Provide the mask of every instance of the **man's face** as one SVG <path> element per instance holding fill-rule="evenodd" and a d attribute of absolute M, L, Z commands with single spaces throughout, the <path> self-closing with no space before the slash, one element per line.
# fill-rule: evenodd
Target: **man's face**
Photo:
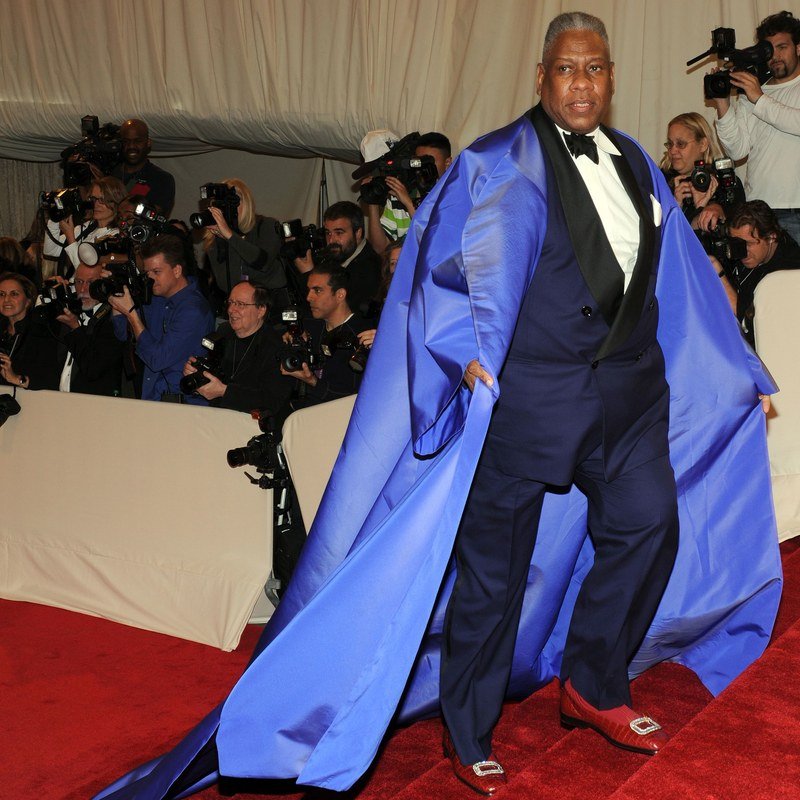
<path fill-rule="evenodd" d="M 436 148 L 424 146 L 416 147 L 415 154 L 417 157 L 428 156 L 432 156 L 434 159 L 437 172 L 439 177 L 441 177 L 449 166 L 452 160 L 450 157 L 446 157 L 442 151 Z"/>
<path fill-rule="evenodd" d="M 547 57 L 546 63 L 539 64 L 537 68 L 537 92 L 540 96 L 543 107 L 550 118 L 564 130 L 575 133 L 589 133 L 597 127 L 608 111 L 614 90 L 614 68 L 606 44 L 598 34 L 587 30 L 574 30 L 563 33 L 557 37 Z"/>
<path fill-rule="evenodd" d="M 327 320 L 337 310 L 341 307 L 346 293 L 341 289 L 334 293 L 328 282 L 328 276 L 312 273 L 308 276 L 308 291 L 307 298 L 313 318 Z"/>
<path fill-rule="evenodd" d="M 336 219 L 324 221 L 327 246 L 334 260 L 342 262 L 352 255 L 363 237 L 363 229 L 354 233 L 352 223 L 347 218 Z"/>
<path fill-rule="evenodd" d="M 150 151 L 151 143 L 146 127 L 138 123 L 131 123 L 127 122 L 122 125 L 121 131 L 122 153 L 123 159 L 128 166 L 138 167 L 144 164 Z"/>
<path fill-rule="evenodd" d="M 248 336 L 260 328 L 267 311 L 266 307 L 254 305 L 255 288 L 249 283 L 241 283 L 234 286 L 229 295 L 227 306 L 229 324 L 236 335 L 240 338 Z"/>
<path fill-rule="evenodd" d="M 169 265 L 162 254 L 157 254 L 144 260 L 144 273 L 153 280 L 153 295 L 169 298 L 184 286 L 185 282 L 182 277 L 182 266 L 173 267 Z"/>
<path fill-rule="evenodd" d="M 778 83 L 794 79 L 800 72 L 800 45 L 794 45 L 791 35 L 787 33 L 778 33 L 766 38 L 773 46 L 773 56 L 768 65 Z"/>
<path fill-rule="evenodd" d="M 99 278 L 102 268 L 99 264 L 94 267 L 90 267 L 84 264 L 79 264 L 76 270 L 74 278 L 74 283 L 77 297 L 81 302 L 83 310 L 91 309 L 97 302 L 89 293 L 90 284 Z"/>
<path fill-rule="evenodd" d="M 775 234 L 761 238 L 751 225 L 729 228 L 729 236 L 743 240 L 747 247 L 747 256 L 741 260 L 742 265 L 751 269 L 768 262 L 774 254 L 777 244 Z"/>

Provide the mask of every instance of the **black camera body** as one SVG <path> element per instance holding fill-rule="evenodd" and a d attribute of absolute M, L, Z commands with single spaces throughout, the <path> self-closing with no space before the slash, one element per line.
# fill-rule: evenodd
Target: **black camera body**
<path fill-rule="evenodd" d="M 161 215 L 156 208 L 140 202 L 135 207 L 133 213 L 133 219 L 121 226 L 123 233 L 138 245 L 146 243 L 150 238 L 164 234 L 175 233 L 165 216 Z"/>
<path fill-rule="evenodd" d="M 88 184 L 92 178 L 88 165 L 93 163 L 106 175 L 110 174 L 121 160 L 122 145 L 119 126 L 109 122 L 101 127 L 97 116 L 86 115 L 81 120 L 81 140 L 61 151 L 62 167 L 67 186 L 74 187 Z"/>
<path fill-rule="evenodd" d="M 209 372 L 219 379 L 224 381 L 225 379 L 221 371 L 221 366 L 225 344 L 225 340 L 222 332 L 212 332 L 202 339 L 201 343 L 205 349 L 204 353 L 196 356 L 193 365 L 196 371 L 182 377 L 180 381 L 180 389 L 183 394 L 190 395 L 195 394 L 199 388 L 209 383 L 209 379 L 202 372 Z"/>
<path fill-rule="evenodd" d="M 54 279 L 49 279 L 44 282 L 41 293 L 42 303 L 34 308 L 31 313 L 31 317 L 41 323 L 48 324 L 53 322 L 67 309 L 77 316 L 82 312 L 82 303 L 75 293 L 74 287 L 69 287 Z"/>
<path fill-rule="evenodd" d="M 290 260 L 306 257 L 306 252 L 311 251 L 312 261 L 316 264 L 320 263 L 327 253 L 327 242 L 325 230 L 312 224 L 304 227 L 300 219 L 295 219 L 281 223 L 276 223 L 276 231 L 283 241 L 280 252 L 281 257 Z"/>
<path fill-rule="evenodd" d="M 348 361 L 348 366 L 355 372 L 361 373 L 365 370 L 370 348 L 360 344 L 358 338 L 349 330 L 340 327 L 324 334 L 321 341 L 320 349 L 324 358 L 329 358 L 338 350 L 353 351 Z"/>
<path fill-rule="evenodd" d="M 721 223 L 713 229 L 706 232 L 698 230 L 697 235 L 706 253 L 717 258 L 724 267 L 736 261 L 740 261 L 747 256 L 747 246 L 743 240 L 730 236 L 725 225 Z"/>
<path fill-rule="evenodd" d="M 50 191 L 41 191 L 40 196 L 40 207 L 50 221 L 59 222 L 71 216 L 76 224 L 80 223 L 84 218 L 85 212 L 93 207 L 92 202 L 83 199 L 78 188 L 67 187 Z"/>
<path fill-rule="evenodd" d="M 692 185 L 696 190 L 703 192 L 707 191 L 710 187 L 713 170 L 704 160 L 699 160 L 694 162 L 694 166 L 689 178 Z"/>
<path fill-rule="evenodd" d="M 191 226 L 197 229 L 216 225 L 214 218 L 209 209 L 213 206 L 221 210 L 225 220 L 232 230 L 238 230 L 238 207 L 240 203 L 240 198 L 235 188 L 224 183 L 207 183 L 200 187 L 201 202 L 205 202 L 207 207 L 202 211 L 191 214 L 189 219 Z"/>
<path fill-rule="evenodd" d="M 287 331 L 291 338 L 290 342 L 282 347 L 276 355 L 276 359 L 285 372 L 292 372 L 301 370 L 304 363 L 312 370 L 322 365 L 324 355 L 311 350 L 303 336 L 303 325 L 296 307 L 291 307 L 284 310 L 281 314 L 281 320 L 286 325 Z"/>
<path fill-rule="evenodd" d="M 774 51 L 770 41 L 762 40 L 751 46 L 743 49 L 736 49 L 736 39 L 735 30 L 731 28 L 717 28 L 712 31 L 712 44 L 710 50 L 686 63 L 688 65 L 708 54 L 716 54 L 718 58 L 730 66 L 715 73 L 704 76 L 704 97 L 708 99 L 729 97 L 732 89 L 730 78 L 731 70 L 746 71 L 756 76 L 761 85 L 772 76 L 768 64 Z"/>
<path fill-rule="evenodd" d="M 139 307 L 150 304 L 152 297 L 153 280 L 145 275 L 139 272 L 132 258 L 123 263 L 106 265 L 105 269 L 111 273 L 108 277 L 99 278 L 91 283 L 89 289 L 90 296 L 99 302 L 108 302 L 109 296 L 122 294 L 123 290 L 127 286 L 135 307 Z"/>
<path fill-rule="evenodd" d="M 370 205 L 384 205 L 390 192 L 385 179 L 390 176 L 398 179 L 410 193 L 417 192 L 420 198 L 424 198 L 433 187 L 438 179 L 438 174 L 434 158 L 428 155 L 418 157 L 414 154 L 421 134 L 413 132 L 394 144 L 385 155 L 355 171 L 354 177 L 372 176 L 372 181 L 362 185 L 360 200 Z"/>

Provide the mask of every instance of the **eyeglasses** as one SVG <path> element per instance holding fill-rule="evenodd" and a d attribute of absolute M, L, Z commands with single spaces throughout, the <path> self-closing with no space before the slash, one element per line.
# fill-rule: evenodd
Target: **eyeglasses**
<path fill-rule="evenodd" d="M 679 150 L 683 150 L 689 146 L 690 142 L 679 140 L 674 141 L 667 140 L 663 145 L 667 150 L 671 149 L 673 146 Z"/>
<path fill-rule="evenodd" d="M 90 195 L 88 199 L 94 204 L 108 205 L 102 196 L 98 196 Z"/>
<path fill-rule="evenodd" d="M 253 303 L 246 303 L 241 301 L 235 300 L 227 300 L 225 303 L 226 307 L 229 308 L 233 307 L 240 310 L 246 307 L 251 306 L 256 306 L 259 304 Z"/>

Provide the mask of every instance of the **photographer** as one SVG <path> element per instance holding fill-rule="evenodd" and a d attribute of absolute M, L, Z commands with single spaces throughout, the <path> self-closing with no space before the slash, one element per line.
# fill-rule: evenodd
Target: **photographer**
<path fill-rule="evenodd" d="M 703 116 L 695 112 L 687 112 L 677 116 L 669 122 L 665 145 L 666 151 L 659 166 L 692 228 L 707 231 L 716 227 L 734 207 L 745 200 L 744 190 L 740 180 L 734 175 L 732 163 L 723 183 L 711 168 L 700 173 L 695 170 L 695 162 L 702 161 L 710 168 L 718 160 L 726 157 L 713 130 Z M 700 181 L 696 176 L 703 178 L 700 190 L 694 185 Z M 707 188 L 702 188 L 707 182 Z"/>
<path fill-rule="evenodd" d="M 15 273 L 5 272 L 0 275 L 0 384 L 30 389 L 57 389 L 61 367 L 58 340 L 50 325 L 31 313 L 38 294 L 33 283 L 23 276 Z"/>
<path fill-rule="evenodd" d="M 368 226 L 368 240 L 376 252 L 383 252 L 390 242 L 403 238 L 407 233 L 417 207 L 423 198 L 417 189 L 411 191 L 396 177 L 389 175 L 384 179 L 391 193 L 384 206 L 367 204 Z M 437 132 L 429 132 L 419 137 L 415 142 L 414 157 L 432 156 L 436 170 L 439 179 L 452 162 L 450 141 L 445 135 Z M 384 136 L 375 136 L 371 134 L 382 133 L 394 136 L 389 132 L 370 132 L 362 141 L 361 147 L 365 162 L 369 163 L 385 155 L 388 149 Z M 367 178 L 362 183 L 366 183 L 372 179 Z"/>
<path fill-rule="evenodd" d="M 80 263 L 74 277 L 75 292 L 82 308 L 81 313 L 77 315 L 67 308 L 55 318 L 67 328 L 63 340 L 69 352 L 61 374 L 59 390 L 66 392 L 74 392 L 105 396 L 118 396 L 121 391 L 122 362 L 124 345 L 115 335 L 109 306 L 94 299 L 90 293 L 90 285 L 101 277 L 102 265 L 91 267 Z"/>
<path fill-rule="evenodd" d="M 753 321 L 755 315 L 754 302 L 754 291 L 759 282 L 767 275 L 775 271 L 800 268 L 800 246 L 781 228 L 773 211 L 764 201 L 756 200 L 742 204 L 733 211 L 728 221 L 728 234 L 731 239 L 741 240 L 746 248 L 746 256 L 723 265 L 712 255 L 711 260 L 718 272 L 731 302 L 745 338 L 755 348 Z"/>
<path fill-rule="evenodd" d="M 244 182 L 238 179 L 228 179 L 223 184 L 234 190 L 239 202 L 236 211 L 236 221 L 233 225 L 226 220 L 224 210 L 214 205 L 208 207 L 214 223 L 203 228 L 203 245 L 217 288 L 227 296 L 234 286 L 244 280 L 273 290 L 286 287 L 286 276 L 284 266 L 279 254 L 282 242 L 276 230 L 277 220 L 257 214 L 252 192 Z"/>
<path fill-rule="evenodd" d="M 117 235 L 117 217 L 119 206 L 125 198 L 125 188 L 118 179 L 111 177 L 103 177 L 92 182 L 87 200 L 91 205 L 91 220 L 75 222 L 71 215 L 58 222 L 48 220 L 45 238 L 44 254 L 46 258 L 58 259 L 63 249 L 70 262 L 65 265 L 64 276 L 71 277 L 80 262 L 78 248 L 81 243 L 92 243 L 109 236 Z"/>
<path fill-rule="evenodd" d="M 195 278 L 188 274 L 188 261 L 185 243 L 181 238 L 171 235 L 161 235 L 149 239 L 140 249 L 145 274 L 152 282 L 152 301 L 143 308 L 136 308 L 127 285 L 119 294 L 110 296 L 108 301 L 114 310 L 113 320 L 115 335 L 122 341 L 126 341 L 128 325 L 136 341 L 135 352 L 144 364 L 141 399 L 206 404 L 203 398 L 192 397 L 187 399 L 180 393 L 179 384 L 184 364 L 200 350 L 202 337 L 215 328 L 214 316 L 207 302 L 198 289 Z"/>
<path fill-rule="evenodd" d="M 763 86 L 750 72 L 737 70 L 730 73 L 730 83 L 744 93 L 732 105 L 729 97 L 711 98 L 717 112 L 716 128 L 721 142 L 733 159 L 747 159 L 746 193 L 748 200 L 760 199 L 771 207 L 783 228 L 796 240 L 800 241 L 800 181 L 796 178 L 800 172 L 800 21 L 789 12 L 785 11 L 766 17 L 756 30 L 756 39 L 769 41 L 773 48 L 773 54 L 768 64 L 773 76 Z"/>
<path fill-rule="evenodd" d="M 156 207 L 163 216 L 169 217 L 173 208 L 175 195 L 175 181 L 171 174 L 153 164 L 148 158 L 152 145 L 147 124 L 141 120 L 128 118 L 120 128 L 122 162 L 114 170 L 113 175 L 122 181 L 127 194 L 132 195 L 135 199 Z"/>
<path fill-rule="evenodd" d="M 361 382 L 362 372 L 353 369 L 350 365 L 350 359 L 361 344 L 363 333 L 373 328 L 374 323 L 353 312 L 348 302 L 348 287 L 350 278 L 348 272 L 335 262 L 326 261 L 313 268 L 308 277 L 308 301 L 313 319 L 304 321 L 303 341 L 309 352 L 320 358 L 322 363 L 312 370 L 307 362 L 303 362 L 300 370 L 288 371 L 281 365 L 281 373 L 296 378 L 307 386 L 305 397 L 296 407 L 314 405 L 356 393 Z M 291 338 L 287 334 L 283 340 Z"/>
<path fill-rule="evenodd" d="M 363 213 L 357 204 L 347 201 L 340 201 L 330 206 L 324 213 L 323 222 L 327 245 L 327 254 L 330 260 L 336 263 L 348 272 L 348 304 L 351 309 L 360 313 L 366 312 L 372 299 L 379 290 L 381 279 L 381 261 L 380 257 L 365 238 Z M 314 267 L 310 249 L 303 258 L 295 258 L 294 263 L 298 271 L 307 276 Z"/>
<path fill-rule="evenodd" d="M 214 406 L 242 411 L 248 413 L 256 409 L 268 409 L 271 415 L 282 421 L 288 413 L 290 396 L 295 382 L 280 373 L 278 355 L 282 346 L 281 337 L 265 321 L 268 311 L 268 292 L 264 287 L 244 281 L 233 286 L 227 302 L 228 322 L 220 326 L 214 353 L 221 346 L 222 355 L 214 371 L 203 370 L 201 375 L 209 380 L 193 390 Z M 183 376 L 197 375 L 196 358 L 192 356 L 183 369 Z"/>

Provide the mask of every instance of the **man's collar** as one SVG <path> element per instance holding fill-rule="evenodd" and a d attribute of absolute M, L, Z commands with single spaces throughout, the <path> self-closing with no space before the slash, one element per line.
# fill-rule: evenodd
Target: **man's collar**
<path fill-rule="evenodd" d="M 599 126 L 586 135 L 593 137 L 599 150 L 613 156 L 620 156 L 621 154 L 616 146 L 602 130 Z M 564 134 L 570 133 L 554 123 L 560 134 L 560 140 L 566 149 L 566 143 L 564 139 Z"/>
<path fill-rule="evenodd" d="M 368 242 L 364 237 L 352 254 L 347 259 L 342 262 L 341 266 L 346 267 L 362 252 Z"/>

